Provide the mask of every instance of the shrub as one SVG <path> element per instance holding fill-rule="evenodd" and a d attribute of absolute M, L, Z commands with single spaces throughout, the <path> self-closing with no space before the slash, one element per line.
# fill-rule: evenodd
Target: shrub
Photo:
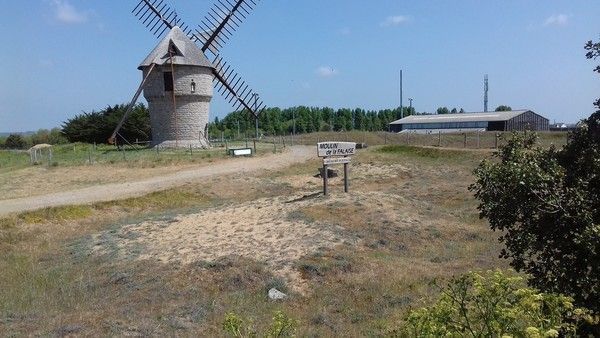
<path fill-rule="evenodd" d="M 505 245 L 500 257 L 511 259 L 510 264 L 518 271 L 524 271 L 531 275 L 530 284 L 545 291 L 561 293 L 573 297 L 578 305 L 585 306 L 595 311 L 600 311 L 600 229 L 600 129 L 597 122 L 600 117 L 600 113 L 596 113 L 585 123 L 583 128 L 570 135 L 569 144 L 559 151 L 553 148 L 545 150 L 535 146 L 536 135 L 531 133 L 515 134 L 495 155 L 499 161 L 483 161 L 475 171 L 477 181 L 471 187 L 479 201 L 480 217 L 489 219 L 491 228 L 502 232 L 500 239 Z"/>
<path fill-rule="evenodd" d="M 571 298 L 557 294 L 541 293 L 537 289 L 528 288 L 521 277 L 512 277 L 500 271 L 482 273 L 470 273 L 451 280 L 446 287 L 441 289 L 441 296 L 434 305 L 412 311 L 406 318 L 404 329 L 394 334 L 402 336 L 421 337 L 506 337 L 542 337 L 577 336 L 577 323 L 585 321 L 590 322 L 598 319 L 592 317 L 587 310 L 574 308 Z"/>
<path fill-rule="evenodd" d="M 27 143 L 26 142 L 22 136 L 17 134 L 10 134 L 6 139 L 4 143 L 4 146 L 8 149 L 23 149 L 27 147 Z"/>
<path fill-rule="evenodd" d="M 275 312 L 271 322 L 265 333 L 259 335 L 251 325 L 247 325 L 244 320 L 234 313 L 227 313 L 222 325 L 223 330 L 231 337 L 256 337 L 258 336 L 271 338 L 280 337 L 294 337 L 296 330 L 297 322 L 280 311 Z"/>
<path fill-rule="evenodd" d="M 34 145 L 37 144 L 52 144 L 50 145 L 64 144 L 68 142 L 65 136 L 63 136 L 59 128 L 54 128 L 50 130 L 45 129 L 41 129 L 36 132 L 30 136 L 30 143 Z"/>
<path fill-rule="evenodd" d="M 70 142 L 99 143 L 106 143 L 121 119 L 124 115 L 127 109 L 127 105 L 116 105 L 110 106 L 99 112 L 84 113 L 76 116 L 63 123 L 62 133 Z M 138 139 L 142 141 L 146 141 L 150 139 L 151 133 L 149 113 L 146 107 L 142 104 L 138 104 L 133 109 L 129 117 L 124 124 L 118 133 L 130 141 L 134 141 Z"/>

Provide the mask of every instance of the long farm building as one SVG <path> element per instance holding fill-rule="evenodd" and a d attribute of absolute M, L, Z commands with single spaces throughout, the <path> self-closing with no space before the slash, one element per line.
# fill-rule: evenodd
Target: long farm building
<path fill-rule="evenodd" d="M 466 113 L 452 114 L 424 115 L 412 115 L 390 123 L 390 132 L 436 133 L 440 132 L 444 133 L 459 132 L 482 131 L 523 131 L 527 130 L 538 131 L 549 131 L 549 120 L 546 118 L 530 110 L 517 110 L 519 111 Z"/>

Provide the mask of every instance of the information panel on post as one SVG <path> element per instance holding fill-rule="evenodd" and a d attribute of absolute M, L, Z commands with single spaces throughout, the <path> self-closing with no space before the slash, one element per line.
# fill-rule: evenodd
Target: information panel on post
<path fill-rule="evenodd" d="M 350 163 L 351 159 L 350 157 L 332 157 L 330 158 L 325 158 L 323 159 L 323 163 L 326 165 L 345 164 Z"/>
<path fill-rule="evenodd" d="M 355 154 L 356 150 L 356 143 L 352 142 L 322 142 L 317 144 L 318 156 L 321 157 L 346 156 L 351 156 Z"/>

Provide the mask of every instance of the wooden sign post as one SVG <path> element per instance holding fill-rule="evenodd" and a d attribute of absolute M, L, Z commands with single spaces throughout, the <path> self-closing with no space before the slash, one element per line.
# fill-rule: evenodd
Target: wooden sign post
<path fill-rule="evenodd" d="M 356 151 L 356 143 L 350 142 L 321 142 L 317 144 L 318 156 L 323 158 L 323 167 L 322 171 L 323 183 L 323 189 L 324 195 L 328 195 L 328 167 L 331 165 L 340 164 L 344 164 L 344 190 L 346 193 L 349 191 L 348 168 L 351 159 L 350 156 L 354 155 Z"/>

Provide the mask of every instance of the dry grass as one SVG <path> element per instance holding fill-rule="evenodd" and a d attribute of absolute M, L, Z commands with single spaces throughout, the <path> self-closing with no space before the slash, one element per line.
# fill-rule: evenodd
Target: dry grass
<path fill-rule="evenodd" d="M 471 172 L 480 159 L 489 153 L 417 149 L 409 147 L 383 147 L 360 152 L 351 166 L 351 194 L 342 194 L 342 179 L 332 179 L 332 196 L 310 196 L 320 190 L 320 180 L 313 177 L 319 165 L 317 160 L 253 177 L 229 176 L 129 200 L 86 206 L 48 209 L 0 220 L 0 325 L 0 331 L 12 335 L 137 335 L 218 336 L 224 312 L 234 311 L 254 322 L 258 328 L 269 320 L 274 310 L 283 310 L 300 321 L 299 334 L 303 336 L 353 336 L 380 335 L 397 326 L 408 309 L 418 305 L 434 291 L 430 283 L 473 269 L 486 269 L 506 265 L 497 258 L 499 247 L 495 236 L 477 216 L 476 203 L 466 188 L 473 179 Z M 291 294 L 292 298 L 280 304 L 268 301 L 265 291 L 274 286 Z M 315 238 L 303 237 L 309 230 L 324 234 Z M 283 231 L 279 243 L 277 230 Z"/>
<path fill-rule="evenodd" d="M 384 132 L 373 132 L 352 131 L 348 132 L 322 132 L 307 134 L 296 135 L 295 137 L 287 136 L 286 141 L 287 145 L 291 143 L 309 145 L 313 145 L 320 141 L 345 141 L 361 143 L 366 143 L 371 146 L 392 144 L 435 147 L 464 149 L 492 149 L 501 144 L 512 135 L 508 132 L 498 132 L 466 133 L 466 145 L 465 142 L 465 134 L 461 133 L 437 134 L 416 134 L 412 133 L 404 134 L 400 134 Z M 559 147 L 566 144 L 567 136 L 567 132 L 539 132 L 539 144 L 546 148 L 552 145 Z M 496 144 L 496 133 L 500 136 L 499 137 Z"/>

